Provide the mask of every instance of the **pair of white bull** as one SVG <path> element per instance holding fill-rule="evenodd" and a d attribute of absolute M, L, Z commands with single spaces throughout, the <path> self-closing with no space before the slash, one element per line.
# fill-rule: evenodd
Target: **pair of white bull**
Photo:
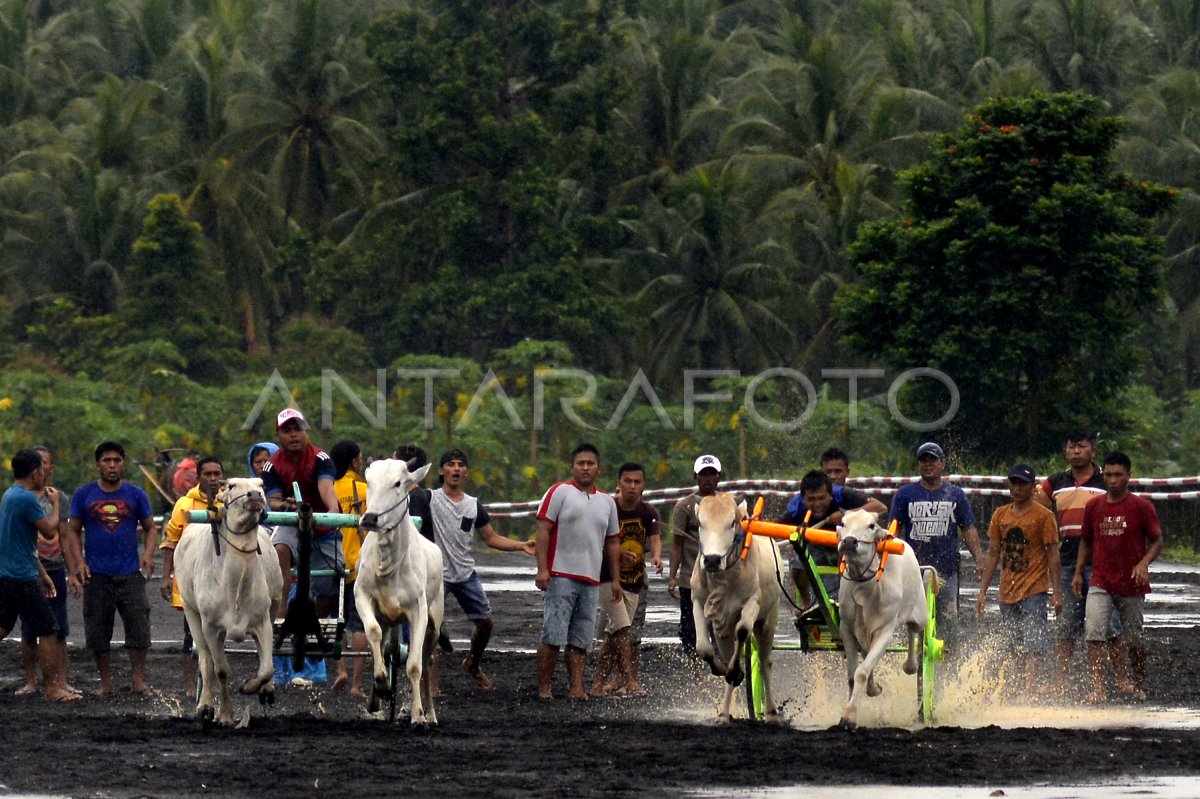
<path fill-rule="evenodd" d="M 242 693 L 259 695 L 262 702 L 273 702 L 273 624 L 282 590 L 282 578 L 268 532 L 258 523 L 266 504 L 261 479 L 230 479 L 217 497 L 225 506 L 214 535 L 210 524 L 190 524 L 184 531 L 176 550 L 175 569 L 186 617 L 195 637 L 202 683 L 197 709 L 198 718 L 225 726 L 235 723 L 224 640 L 243 641 L 249 636 L 257 641 L 258 667 L 255 676 L 243 683 Z M 367 470 L 368 503 L 360 524 L 370 533 L 360 551 L 355 592 L 355 605 L 362 619 L 374 661 L 374 702 L 390 688 L 381 649 L 384 623 L 409 622 L 411 643 L 405 668 L 411 684 L 411 723 L 435 725 L 437 721 L 427 673 L 444 614 L 441 549 L 419 534 L 408 511 L 408 491 L 426 475 L 428 465 L 411 474 L 405 461 L 389 460 L 374 462 Z M 220 684 L 220 711 L 214 707 L 213 686 Z"/>
<path fill-rule="evenodd" d="M 704 498 L 698 506 L 700 552 L 691 579 L 694 619 L 697 632 L 697 652 L 727 684 L 717 720 L 728 722 L 732 693 L 744 678 L 738 654 L 750 634 L 754 635 L 763 683 L 764 716 L 769 722 L 779 719 L 771 688 L 771 652 L 779 613 L 778 556 L 773 539 L 754 536 L 746 548 L 742 521 L 748 516 L 745 503 L 738 505 L 728 493 Z M 838 551 L 847 563 L 839 590 L 840 630 L 846 655 L 850 697 L 842 713 L 841 725 L 856 727 L 858 706 L 864 693 L 875 697 L 882 691 L 872 675 L 897 626 L 904 624 L 908 635 L 908 653 L 903 670 L 910 675 L 917 671 L 916 640 L 926 627 L 928 616 L 919 564 L 910 547 L 890 556 L 882 573 L 876 546 L 888 533 L 876 523 L 875 514 L 860 510 L 848 512 L 838 530 Z"/>

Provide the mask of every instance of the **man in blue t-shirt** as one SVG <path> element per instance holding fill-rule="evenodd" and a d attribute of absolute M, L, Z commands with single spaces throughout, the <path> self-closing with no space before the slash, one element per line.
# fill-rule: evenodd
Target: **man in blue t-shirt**
<path fill-rule="evenodd" d="M 145 696 L 156 694 L 143 678 L 147 652 L 150 645 L 150 605 L 145 592 L 146 581 L 153 576 L 158 533 L 148 498 L 143 489 L 124 481 L 125 450 L 118 442 L 105 441 L 94 450 L 100 479 L 79 488 L 72 497 L 68 522 L 69 543 L 77 554 L 77 578 L 83 585 L 83 609 L 86 647 L 94 653 L 101 681 L 100 696 L 110 696 L 113 692 L 110 649 L 116 613 L 121 617 L 131 664 L 132 692 Z M 139 556 L 139 524 L 146 536 Z"/>
<path fill-rule="evenodd" d="M 58 625 L 47 598 L 55 595 L 57 589 L 36 555 L 38 535 L 50 540 L 57 531 L 60 496 L 57 490 L 45 484 L 41 456 L 34 450 L 21 450 L 11 459 L 15 483 L 6 491 L 0 504 L 0 639 L 6 636 L 19 616 L 26 630 L 38 639 L 38 657 L 42 668 L 46 699 L 50 701 L 72 701 L 80 697 L 67 689 L 63 670 L 54 650 Z M 47 515 L 38 499 L 43 495 L 50 501 L 52 513 Z"/>
<path fill-rule="evenodd" d="M 917 449 L 919 481 L 902 486 L 897 492 L 892 504 L 889 519 L 898 521 L 898 534 L 912 546 L 920 565 L 935 567 L 943 585 L 937 597 L 937 615 L 940 633 L 948 640 L 956 633 L 958 592 L 959 530 L 979 572 L 982 561 L 980 542 L 973 511 L 962 489 L 944 482 L 942 476 L 945 466 L 945 455 L 938 443 L 926 442 Z"/>

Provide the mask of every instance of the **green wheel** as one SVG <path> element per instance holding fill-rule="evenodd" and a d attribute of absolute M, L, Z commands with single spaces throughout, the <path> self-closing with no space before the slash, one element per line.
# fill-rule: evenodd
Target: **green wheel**
<path fill-rule="evenodd" d="M 743 645 L 742 659 L 744 672 L 743 683 L 747 709 L 749 719 L 755 720 L 761 718 L 761 692 L 762 688 L 757 651 L 753 643 L 752 635 Z"/>
<path fill-rule="evenodd" d="M 936 676 L 936 663 L 944 658 L 944 642 L 937 637 L 936 612 L 936 593 L 930 589 L 930 581 L 927 577 L 925 581 L 928 613 L 928 621 L 918 645 L 919 660 L 917 685 L 919 717 L 925 725 L 932 725 L 934 716 L 934 700 Z"/>

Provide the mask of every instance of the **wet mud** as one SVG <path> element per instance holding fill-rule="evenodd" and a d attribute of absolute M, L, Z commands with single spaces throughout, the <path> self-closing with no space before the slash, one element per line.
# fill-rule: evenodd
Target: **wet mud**
<path fill-rule="evenodd" d="M 98 686 L 90 655 L 72 644 L 72 683 L 90 693 L 81 701 L 63 706 L 13 694 L 21 684 L 18 646 L 10 639 L 0 643 L 0 728 L 9 753 L 0 769 L 0 793 L 84 796 L 292 796 L 328 792 L 340 796 L 407 795 L 429 797 L 617 796 L 649 791 L 671 794 L 805 784 L 908 784 L 1003 786 L 1112 780 L 1134 783 L 1145 775 L 1200 775 L 1200 680 L 1196 676 L 1200 627 L 1157 627 L 1149 630 L 1150 700 L 1145 704 L 1082 705 L 1082 684 L 1057 697 L 1047 690 L 1027 704 L 1014 703 L 1000 655 L 974 642 L 943 668 L 939 681 L 939 725 L 927 729 L 915 724 L 915 692 L 893 665 L 884 670 L 885 695 L 864 703 L 865 726 L 851 733 L 835 727 L 845 690 L 840 655 L 776 652 L 777 695 L 785 722 L 773 726 L 737 718 L 724 727 L 714 723 L 721 682 L 669 641 L 675 632 L 669 602 L 660 583 L 652 585 L 652 606 L 640 663 L 648 697 L 568 702 L 563 668 L 556 673 L 555 700 L 543 703 L 536 696 L 533 653 L 540 617 L 540 596 L 530 591 L 492 589 L 497 649 L 484 661 L 496 689 L 483 694 L 459 665 L 470 627 L 456 606 L 448 610 L 447 625 L 459 651 L 443 658 L 439 726 L 427 731 L 368 717 L 362 702 L 322 686 L 281 688 L 270 711 L 245 696 L 237 700 L 250 714 L 246 729 L 202 729 L 181 689 L 180 654 L 170 643 L 157 644 L 150 654 L 147 675 L 162 695 L 148 699 L 128 693 L 128 660 L 120 649 L 114 652 L 118 692 L 108 699 L 90 695 Z M 155 606 L 155 639 L 178 637 L 179 616 Z M 1200 573 L 1171 574 L 1155 578 L 1196 587 Z M 239 680 L 251 672 L 250 658 L 233 661 Z M 1193 612 L 1182 596 L 1177 606 L 1159 604 L 1155 610 Z M 978 641 L 969 623 L 963 641 Z"/>

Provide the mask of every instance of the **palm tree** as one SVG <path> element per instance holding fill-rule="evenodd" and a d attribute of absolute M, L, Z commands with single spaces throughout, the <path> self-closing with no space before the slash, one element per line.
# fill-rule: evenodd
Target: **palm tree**
<path fill-rule="evenodd" d="M 654 336 L 646 356 L 657 377 L 675 376 L 682 368 L 754 368 L 771 365 L 790 351 L 793 336 L 771 299 L 778 297 L 791 262 L 788 254 L 759 227 L 757 186 L 731 164 L 715 173 L 703 167 L 692 170 L 669 189 L 670 206 L 651 196 L 640 219 L 630 225 L 640 248 L 626 253 L 628 261 L 642 261 L 653 276 L 637 295 L 646 304 Z"/>
<path fill-rule="evenodd" d="M 229 98 L 226 108 L 230 131 L 217 145 L 216 153 L 235 162 L 241 168 L 265 173 L 271 197 L 287 215 L 309 231 L 322 232 L 338 215 L 357 208 L 365 189 L 365 165 L 383 149 L 379 138 L 364 117 L 354 115 L 370 101 L 369 84 L 352 76 L 370 72 L 338 35 L 340 29 L 332 5 L 322 0 L 298 0 L 293 6 L 281 41 L 272 41 L 253 90 L 240 91 Z M 263 24 L 269 33 L 272 20 L 265 19 Z"/>

